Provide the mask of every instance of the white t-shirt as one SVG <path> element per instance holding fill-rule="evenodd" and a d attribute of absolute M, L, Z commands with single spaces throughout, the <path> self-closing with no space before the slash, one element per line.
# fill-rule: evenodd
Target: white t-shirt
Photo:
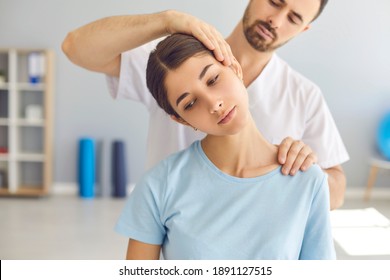
<path fill-rule="evenodd" d="M 327 168 L 341 164 L 349 159 L 348 154 L 332 117 L 320 90 L 316 85 L 295 71 L 275 53 L 258 78 L 248 87 L 250 110 L 259 130 L 268 141 L 274 144 L 279 144 L 285 138 L 289 136 L 295 139 L 299 139 L 311 147 L 318 157 L 318 164 L 323 168 Z M 122 54 L 121 63 L 120 78 L 107 76 L 107 81 L 111 95 L 115 98 L 126 98 L 143 103 L 146 107 L 150 114 L 147 150 L 147 169 L 169 155 L 187 147 L 196 140 L 202 139 L 205 134 L 174 122 L 157 104 L 147 88 L 146 83 L 146 66 L 150 52 L 154 49 L 158 41 L 154 41 Z"/>

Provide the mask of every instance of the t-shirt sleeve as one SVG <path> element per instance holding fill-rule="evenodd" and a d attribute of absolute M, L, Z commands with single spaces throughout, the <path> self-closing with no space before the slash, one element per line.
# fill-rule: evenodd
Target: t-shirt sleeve
<path fill-rule="evenodd" d="M 307 102 L 306 121 L 306 128 L 302 140 L 305 144 L 312 148 L 312 149 L 317 155 L 319 160 L 318 165 L 325 169 L 341 164 L 349 160 L 349 156 L 333 118 L 324 98 L 319 88 L 315 87 L 310 93 L 310 96 Z"/>
<path fill-rule="evenodd" d="M 152 176 L 145 175 L 143 179 L 137 184 L 128 199 L 115 227 L 116 232 L 135 240 L 150 244 L 160 245 L 162 244 L 166 234 L 165 228 L 161 219 L 161 210 L 162 198 L 161 191 L 164 187 L 155 184 L 165 184 L 156 180 L 151 180 Z"/>
<path fill-rule="evenodd" d="M 110 76 L 106 75 L 106 80 L 110 95 L 115 99 L 120 98 L 130 99 L 144 104 L 149 109 L 151 105 L 156 104 L 146 85 L 146 68 L 150 52 L 154 49 L 159 40 L 155 40 L 134 49 L 125 52 L 121 54 L 120 76 L 119 77 Z"/>
<path fill-rule="evenodd" d="M 323 178 L 320 183 L 318 190 L 314 196 L 310 210 L 306 226 L 299 259 L 306 260 L 331 260 L 336 258 L 331 228 L 330 217 L 329 186 L 328 188 L 327 175 L 323 173 Z"/>

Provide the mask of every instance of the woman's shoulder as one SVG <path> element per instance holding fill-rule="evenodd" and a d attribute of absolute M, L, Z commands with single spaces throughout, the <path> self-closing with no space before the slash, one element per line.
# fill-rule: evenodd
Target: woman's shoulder
<path fill-rule="evenodd" d="M 314 189 L 318 190 L 318 189 L 328 185 L 327 179 L 328 177 L 327 173 L 318 165 L 317 164 L 313 164 L 308 170 L 299 172 L 302 181 L 309 183 Z"/>
<path fill-rule="evenodd" d="M 305 171 L 304 173 L 306 172 L 312 176 L 321 177 L 325 176 L 326 174 L 324 170 L 317 164 L 313 164 L 310 168 Z"/>
<path fill-rule="evenodd" d="M 149 169 L 145 174 L 146 177 L 152 177 L 157 176 L 159 179 L 162 176 L 167 176 L 173 173 L 179 172 L 189 168 L 194 162 L 196 155 L 195 151 L 198 140 L 193 143 L 193 144 L 186 148 L 170 155 L 165 158 Z"/>

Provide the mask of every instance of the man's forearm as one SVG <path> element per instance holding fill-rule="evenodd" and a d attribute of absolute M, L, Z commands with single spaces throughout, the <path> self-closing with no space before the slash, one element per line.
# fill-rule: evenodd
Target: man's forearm
<path fill-rule="evenodd" d="M 167 35 L 166 24 L 168 12 L 162 12 L 160 13 L 141 15 L 117 16 L 105 18 L 92 22 L 70 32 L 66 37 L 62 45 L 62 48 L 64 52 L 72 62 L 84 68 L 94 71 L 102 72 L 110 74 L 119 74 L 119 68 L 120 54 L 125 51 L 132 49 L 160 37 Z"/>
<path fill-rule="evenodd" d="M 328 182 L 330 190 L 330 209 L 333 210 L 338 208 L 342 206 L 344 202 L 344 198 L 346 186 L 346 178 L 343 170 L 341 166 L 337 166 L 327 169 L 323 170 L 328 174 Z"/>

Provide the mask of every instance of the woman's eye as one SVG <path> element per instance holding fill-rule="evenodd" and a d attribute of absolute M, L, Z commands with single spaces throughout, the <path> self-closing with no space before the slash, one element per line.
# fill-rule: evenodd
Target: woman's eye
<path fill-rule="evenodd" d="M 206 85 L 210 86 L 214 84 L 216 84 L 214 83 L 218 80 L 219 76 L 220 75 L 217 75 L 206 83 L 208 84 Z"/>
<path fill-rule="evenodd" d="M 184 108 L 184 110 L 188 110 L 192 108 L 194 105 L 196 101 L 196 100 L 197 99 L 193 100 L 185 105 Z"/>

